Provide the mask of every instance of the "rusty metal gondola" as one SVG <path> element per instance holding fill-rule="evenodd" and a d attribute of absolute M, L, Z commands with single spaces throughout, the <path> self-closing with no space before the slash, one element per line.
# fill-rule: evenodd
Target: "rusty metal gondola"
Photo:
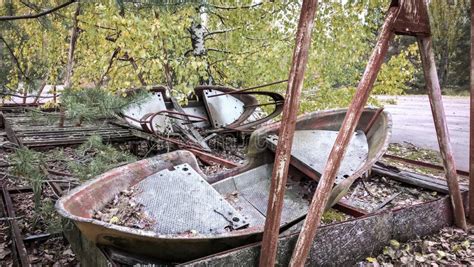
<path fill-rule="evenodd" d="M 260 128 L 251 135 L 245 164 L 211 176 L 204 175 L 200 170 L 193 154 L 186 151 L 177 151 L 136 162 L 107 172 L 77 188 L 57 202 L 57 208 L 61 215 L 73 221 L 88 239 L 98 244 L 113 247 L 139 255 L 149 256 L 165 262 L 182 262 L 261 240 L 263 232 L 274 156 L 274 148 L 278 140 L 278 129 L 282 123 L 275 123 Z M 300 117 L 296 123 L 296 134 L 306 137 L 304 146 L 294 143 L 289 176 L 305 176 L 318 181 L 330 151 L 322 148 L 331 146 L 347 110 L 331 110 L 311 113 Z M 351 146 L 356 153 L 346 155 L 343 165 L 350 166 L 340 173 L 340 182 L 334 189 L 334 205 L 342 195 L 340 188 L 348 188 L 355 178 L 362 176 L 385 153 L 391 132 L 391 120 L 389 114 L 375 109 L 366 109 L 357 128 L 358 134 Z M 92 218 L 95 211 L 100 210 L 120 192 L 133 187 L 137 189 L 136 202 L 144 204 L 144 211 L 157 222 L 153 229 L 142 230 L 113 224 Z M 309 204 L 305 196 L 308 189 L 296 180 L 289 179 L 283 205 L 282 220 L 279 226 L 284 231 L 305 217 Z M 305 157 L 304 147 L 320 147 L 320 153 L 310 158 Z M 366 135 L 363 131 L 372 124 Z"/>

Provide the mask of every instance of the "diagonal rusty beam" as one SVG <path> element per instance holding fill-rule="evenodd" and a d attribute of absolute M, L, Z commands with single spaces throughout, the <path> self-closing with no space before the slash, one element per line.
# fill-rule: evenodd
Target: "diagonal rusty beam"
<path fill-rule="evenodd" d="M 290 262 L 290 266 L 304 266 L 307 257 L 313 241 L 332 188 L 338 171 L 351 137 L 357 125 L 372 88 L 382 64 L 389 45 L 390 40 L 393 36 L 392 28 L 401 7 L 393 4 L 388 11 L 378 39 L 363 76 L 358 86 L 357 91 L 347 112 L 334 145 L 331 151 L 324 171 L 322 175 L 309 209 L 308 214 L 300 234 Z"/>
<path fill-rule="evenodd" d="M 466 221 L 462 197 L 461 197 L 454 158 L 450 141 L 444 108 L 442 101 L 441 89 L 439 83 L 435 63 L 434 53 L 432 49 L 432 40 L 431 36 L 417 37 L 424 72 L 425 80 L 431 107 L 439 145 L 444 167 L 454 213 L 454 218 L 456 226 L 465 230 L 467 229 Z"/>
<path fill-rule="evenodd" d="M 10 223 L 12 232 L 12 238 L 19 257 L 19 265 L 23 267 L 24 266 L 30 266 L 28 255 L 25 245 L 22 238 L 20 229 L 16 220 L 17 219 L 12 219 Z M 16 216 L 13 205 L 11 197 L 8 190 L 2 186 L 1 188 L 1 192 L 3 196 L 3 200 L 5 201 L 6 210 L 8 217 L 12 218 L 16 218 Z"/>
<path fill-rule="evenodd" d="M 286 96 L 283 110 L 282 121 L 279 133 L 279 141 L 276 148 L 274 165 L 272 175 L 271 185 L 262 244 L 262 248 L 260 256 L 260 266 L 274 266 L 277 247 L 281 216 L 291 154 L 291 150 L 296 123 L 296 119 L 297 115 L 306 67 L 308 59 L 308 53 L 311 41 L 311 36 L 318 4 L 318 0 L 304 0 L 302 6 L 296 36 L 296 44 L 293 53 L 292 67 L 290 71 Z"/>

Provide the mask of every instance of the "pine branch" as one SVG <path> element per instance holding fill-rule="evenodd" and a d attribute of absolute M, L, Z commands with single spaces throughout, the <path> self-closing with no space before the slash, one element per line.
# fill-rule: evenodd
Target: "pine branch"
<path fill-rule="evenodd" d="M 78 0 L 70 0 L 62 4 L 48 10 L 34 14 L 29 15 L 9 16 L 0 16 L 0 21 L 8 21 L 15 20 L 28 19 L 32 19 L 47 15 L 65 7 L 77 1 Z"/>

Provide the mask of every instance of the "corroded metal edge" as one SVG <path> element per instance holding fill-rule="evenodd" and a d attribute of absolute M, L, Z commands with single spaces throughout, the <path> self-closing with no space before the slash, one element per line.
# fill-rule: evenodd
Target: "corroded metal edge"
<path fill-rule="evenodd" d="M 306 263 L 310 266 L 331 265 L 352 265 L 369 256 L 379 254 L 392 238 L 402 242 L 416 237 L 436 233 L 442 228 L 453 224 L 452 208 L 448 196 L 437 200 L 391 211 L 384 211 L 343 222 L 320 227 L 317 235 L 311 246 L 310 254 Z M 205 266 L 257 266 L 260 253 L 260 242 L 184 263 L 180 265 L 196 267 Z M 277 266 L 287 266 L 298 237 L 298 233 L 287 236 L 281 236 L 278 242 Z M 463 194 L 466 200 L 467 193 Z"/>

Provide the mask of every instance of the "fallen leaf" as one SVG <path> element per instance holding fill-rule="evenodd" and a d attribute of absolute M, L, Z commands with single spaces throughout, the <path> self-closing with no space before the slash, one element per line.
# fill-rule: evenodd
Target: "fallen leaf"
<path fill-rule="evenodd" d="M 376 263 L 377 261 L 377 259 L 372 257 L 367 257 L 366 260 L 371 263 Z"/>
<path fill-rule="evenodd" d="M 441 259 L 446 257 L 446 253 L 444 251 L 438 250 L 437 253 L 438 257 Z"/>
<path fill-rule="evenodd" d="M 392 248 L 397 249 L 401 248 L 400 247 L 400 243 L 396 240 L 390 240 L 390 244 Z"/>
<path fill-rule="evenodd" d="M 114 216 L 110 219 L 109 223 L 114 224 L 118 223 L 119 222 L 119 218 L 115 216 Z"/>

